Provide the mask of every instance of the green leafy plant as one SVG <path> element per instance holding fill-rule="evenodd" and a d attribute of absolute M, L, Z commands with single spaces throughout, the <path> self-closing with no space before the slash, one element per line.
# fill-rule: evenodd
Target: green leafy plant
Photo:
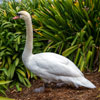
<path fill-rule="evenodd" d="M 32 86 L 31 85 L 29 81 L 29 79 L 34 77 L 36 80 L 36 76 L 29 71 L 29 70 L 25 68 L 22 62 L 21 57 L 24 48 L 25 40 L 25 26 L 24 21 L 20 20 L 13 20 L 13 17 L 17 15 L 16 14 L 18 11 L 25 10 L 29 12 L 30 12 L 31 15 L 34 11 L 35 8 L 36 10 L 39 5 L 39 1 L 35 0 L 22 0 L 19 2 L 14 1 L 16 0 L 12 0 L 8 1 L 4 0 L 2 4 L 0 6 L 0 26 L 1 24 L 0 29 L 0 93 L 4 94 L 5 96 L 5 90 L 9 88 L 6 87 L 10 86 L 10 87 L 16 86 L 17 90 L 20 91 L 22 90 L 21 85 L 22 84 L 28 87 Z M 42 48 L 39 47 L 44 47 L 44 45 L 42 41 L 38 42 L 39 36 L 36 34 L 34 37 L 34 41 L 35 41 L 34 45 L 36 49 L 35 49 L 34 53 L 41 52 Z M 28 5 L 28 9 L 27 7 Z M 10 82 L 10 85 L 9 84 Z"/>
<path fill-rule="evenodd" d="M 100 39 L 100 11 L 99 13 L 100 5 L 100 1 L 96 0 L 88 0 L 82 1 L 84 0 L 79 0 L 78 2 L 74 3 L 73 0 L 46 0 L 40 0 L 41 2 L 41 7 L 37 9 L 36 10 L 35 12 L 36 16 L 34 17 L 36 21 L 38 21 L 41 27 L 37 28 L 38 32 L 41 32 L 43 36 L 44 37 L 49 40 L 47 45 L 44 50 L 45 51 L 51 51 L 56 52 L 63 55 L 63 56 L 67 56 L 72 60 L 74 61 L 77 66 L 82 70 L 80 71 L 91 70 L 95 69 L 95 66 L 100 66 L 99 54 L 97 53 L 100 51 L 99 46 L 100 42 L 99 37 Z"/>

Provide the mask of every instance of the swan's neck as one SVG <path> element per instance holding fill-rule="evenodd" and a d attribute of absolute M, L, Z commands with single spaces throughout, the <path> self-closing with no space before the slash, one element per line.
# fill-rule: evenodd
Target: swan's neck
<path fill-rule="evenodd" d="M 32 55 L 33 43 L 33 34 L 32 21 L 30 17 L 29 19 L 25 20 L 26 28 L 26 41 L 24 50 L 23 55 L 23 56 L 27 57 L 31 55 Z"/>

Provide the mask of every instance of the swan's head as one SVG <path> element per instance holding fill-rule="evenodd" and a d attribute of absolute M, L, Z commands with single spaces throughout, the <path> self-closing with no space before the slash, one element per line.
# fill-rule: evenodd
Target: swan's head
<path fill-rule="evenodd" d="M 31 18 L 30 14 L 28 12 L 24 11 L 21 11 L 16 14 L 18 15 L 12 18 L 15 19 L 20 19 L 18 18 L 25 20 L 29 19 L 30 18 Z"/>

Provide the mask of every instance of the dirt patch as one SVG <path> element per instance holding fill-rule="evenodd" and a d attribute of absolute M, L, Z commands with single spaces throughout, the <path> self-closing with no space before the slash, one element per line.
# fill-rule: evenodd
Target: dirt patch
<path fill-rule="evenodd" d="M 70 87 L 71 86 L 64 86 L 60 88 L 57 88 L 54 84 L 54 87 L 51 83 L 48 88 L 47 87 L 44 93 L 34 93 L 33 90 L 34 89 L 43 85 L 43 82 L 40 80 L 34 81 L 33 79 L 32 83 L 32 87 L 30 88 L 26 88 L 25 86 L 21 92 L 17 92 L 15 89 L 11 89 L 8 93 L 8 90 L 7 93 L 8 97 L 13 98 L 15 98 L 17 100 L 100 100 L 100 73 L 91 73 L 89 74 L 85 74 L 85 77 L 95 84 L 97 88 L 95 89 L 94 89 L 78 88 L 78 89 Z"/>

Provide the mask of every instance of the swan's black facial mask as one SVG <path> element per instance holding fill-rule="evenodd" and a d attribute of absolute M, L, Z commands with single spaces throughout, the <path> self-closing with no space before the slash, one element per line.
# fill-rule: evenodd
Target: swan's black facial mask
<path fill-rule="evenodd" d="M 21 14 L 19 13 L 15 14 L 20 17 Z"/>

